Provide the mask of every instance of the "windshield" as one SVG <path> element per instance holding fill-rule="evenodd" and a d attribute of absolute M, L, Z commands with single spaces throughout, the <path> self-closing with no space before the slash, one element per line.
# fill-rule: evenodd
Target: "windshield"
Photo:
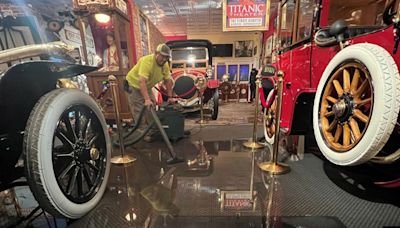
<path fill-rule="evenodd" d="M 187 48 L 185 49 L 178 49 L 172 50 L 172 60 L 175 61 L 177 60 L 192 61 L 204 59 L 207 59 L 207 49 L 205 48 L 195 48 L 197 49 L 191 48 Z"/>
<path fill-rule="evenodd" d="M 348 26 L 354 26 L 377 25 L 383 25 L 382 17 L 385 6 L 386 0 L 371 1 L 361 0 L 350 1 L 348 0 L 331 0 L 330 3 L 328 22 L 329 25 L 333 24 L 336 20 L 343 19 L 347 22 Z"/>

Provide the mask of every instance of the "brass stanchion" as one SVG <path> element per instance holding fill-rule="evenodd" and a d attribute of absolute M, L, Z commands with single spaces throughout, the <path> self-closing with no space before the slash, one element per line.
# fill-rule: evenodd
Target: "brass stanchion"
<path fill-rule="evenodd" d="M 261 78 L 258 74 L 256 82 L 256 95 L 255 93 L 256 98 L 255 103 L 255 107 L 253 129 L 252 141 L 250 141 L 243 143 L 243 147 L 244 146 L 248 148 L 255 149 L 263 148 L 265 146 L 261 144 L 260 145 L 257 141 L 256 143 L 257 138 L 256 134 L 257 128 L 258 113 L 259 97 L 259 89 L 261 86 Z"/>
<path fill-rule="evenodd" d="M 123 135 L 122 131 L 120 114 L 119 107 L 119 99 L 118 90 L 119 92 L 117 79 L 114 75 L 110 75 L 108 78 L 112 92 L 112 96 L 114 107 L 115 115 L 115 119 L 117 126 L 117 131 L 119 139 L 121 154 L 120 156 L 115 156 L 111 158 L 111 163 L 116 164 L 125 164 L 130 163 L 135 161 L 137 159 L 125 154 L 125 149 Z"/>
<path fill-rule="evenodd" d="M 278 163 L 277 161 L 279 145 L 279 138 L 280 122 L 281 112 L 282 102 L 283 84 L 283 80 L 284 74 L 281 70 L 276 74 L 278 75 L 277 94 L 277 104 L 276 117 L 275 115 L 276 121 L 275 127 L 274 144 L 272 158 L 272 160 L 268 162 L 263 162 L 259 164 L 258 165 L 261 170 L 272 173 L 273 174 L 282 174 L 286 173 L 290 171 L 290 167 L 287 165 L 282 163 Z"/>
<path fill-rule="evenodd" d="M 196 122 L 200 124 L 204 124 L 208 123 L 208 121 L 204 119 L 204 104 L 203 99 L 203 95 L 201 92 L 200 99 L 200 120 L 199 120 Z"/>
<path fill-rule="evenodd" d="M 201 120 L 195 121 L 201 125 L 209 122 L 204 119 L 204 101 L 203 97 L 204 91 L 206 88 L 207 87 L 206 80 L 204 77 L 197 77 L 195 81 L 195 86 L 196 86 L 198 91 L 200 95 L 200 119 Z"/>

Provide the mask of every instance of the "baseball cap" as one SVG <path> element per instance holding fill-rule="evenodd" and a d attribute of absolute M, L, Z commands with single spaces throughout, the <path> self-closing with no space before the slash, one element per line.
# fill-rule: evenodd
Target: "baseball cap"
<path fill-rule="evenodd" d="M 171 57 L 171 51 L 169 47 L 164 43 L 163 44 L 159 44 L 157 47 L 156 52 L 160 53 L 161 55 Z"/>

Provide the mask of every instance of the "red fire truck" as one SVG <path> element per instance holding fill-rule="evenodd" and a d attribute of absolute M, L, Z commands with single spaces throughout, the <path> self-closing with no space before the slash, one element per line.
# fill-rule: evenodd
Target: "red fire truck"
<path fill-rule="evenodd" d="M 283 93 L 282 100 L 281 131 L 287 135 L 302 135 L 313 130 L 316 141 L 320 150 L 327 159 L 336 164 L 345 166 L 360 164 L 370 160 L 380 163 L 390 163 L 396 161 L 400 156 L 399 132 L 400 80 L 398 68 L 400 63 L 400 55 L 397 51 L 400 38 L 400 26 L 399 1 L 391 0 L 364 1 L 360 0 L 286 0 L 279 3 L 279 23 L 277 35 L 277 54 L 274 63 L 278 69 L 284 73 Z M 275 122 L 273 113 L 276 106 L 273 105 L 264 112 L 264 129 L 267 140 L 273 142 Z"/>

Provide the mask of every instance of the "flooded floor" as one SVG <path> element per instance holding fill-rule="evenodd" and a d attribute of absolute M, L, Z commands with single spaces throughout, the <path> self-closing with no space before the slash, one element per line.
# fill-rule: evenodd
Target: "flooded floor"
<path fill-rule="evenodd" d="M 289 165 L 290 173 L 275 176 L 261 170 L 259 164 L 271 160 L 272 146 L 265 144 L 264 148 L 252 150 L 242 146 L 252 136 L 254 105 L 245 103 L 234 103 L 221 106 L 220 120 L 210 121 L 202 126 L 195 122 L 196 116 L 185 121 L 185 128 L 191 134 L 173 144 L 174 153 L 185 162 L 175 164 L 168 164 L 171 157 L 168 149 L 161 137 L 150 144 L 142 141 L 126 148 L 125 154 L 135 158 L 134 162 L 124 165 L 112 165 L 106 193 L 98 206 L 84 217 L 78 220 L 53 220 L 49 223 L 42 219 L 33 224 L 37 227 L 57 227 L 93 227 L 238 227 L 369 227 L 400 226 L 400 196 L 397 189 L 384 189 L 373 186 L 373 180 L 389 178 L 398 167 L 383 168 L 367 164 L 355 167 L 339 167 L 327 162 L 309 142 L 303 154 L 300 149 L 297 157 L 290 156 L 281 149 L 278 160 Z M 121 155 L 118 147 L 114 147 L 113 156 Z M 257 135 L 261 138 L 263 129 L 259 124 Z M 232 110 L 240 110 L 234 114 Z"/>

